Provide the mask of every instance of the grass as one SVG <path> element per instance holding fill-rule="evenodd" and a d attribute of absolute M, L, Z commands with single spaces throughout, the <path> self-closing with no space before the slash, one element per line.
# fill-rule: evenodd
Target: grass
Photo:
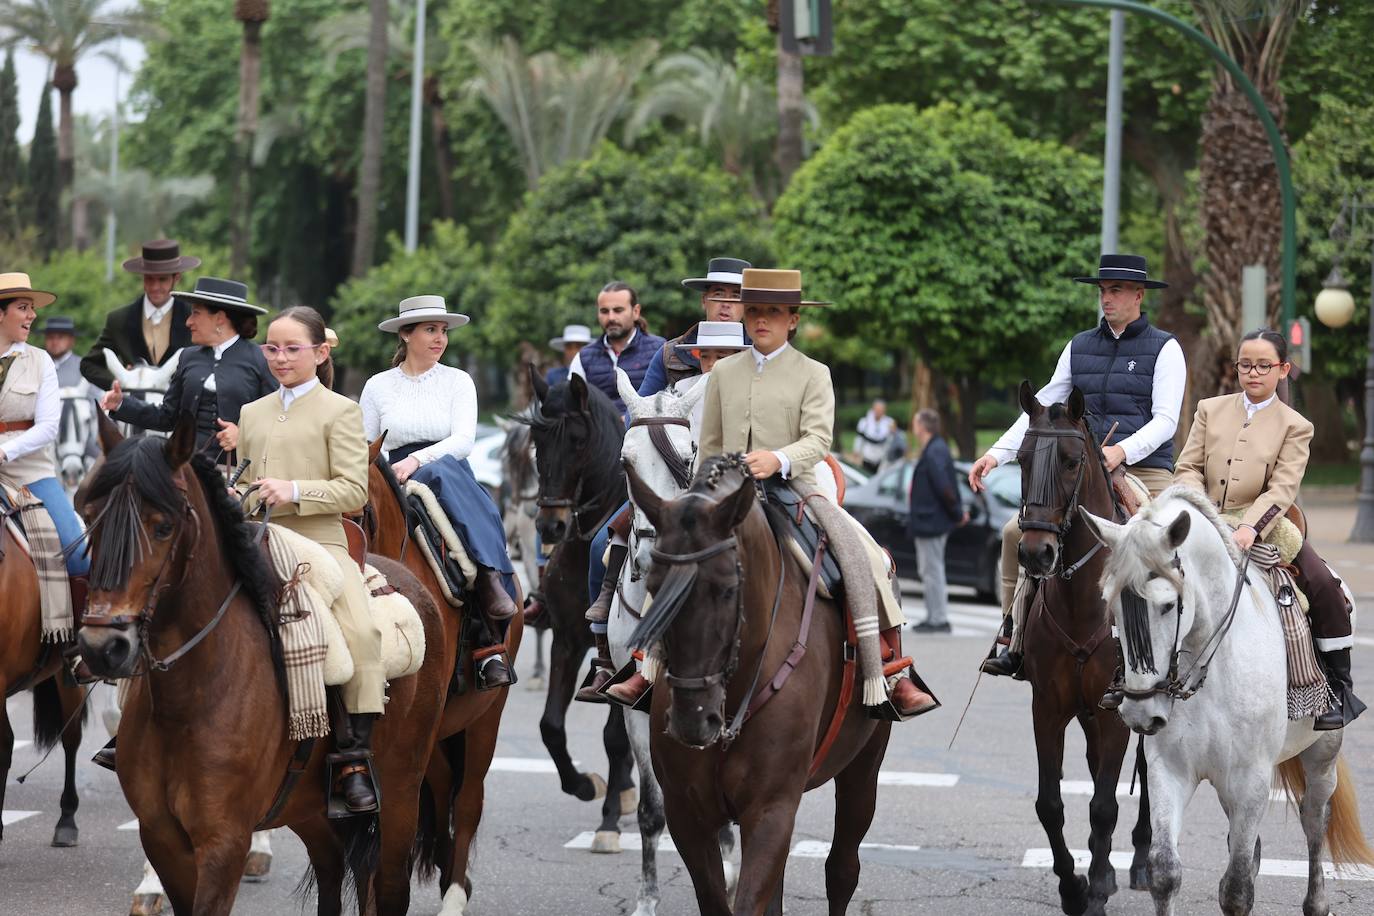
<path fill-rule="evenodd" d="M 1354 488 L 1359 484 L 1361 466 L 1356 461 L 1342 463 L 1309 465 L 1304 476 L 1303 485 L 1308 486 L 1343 486 Z"/>

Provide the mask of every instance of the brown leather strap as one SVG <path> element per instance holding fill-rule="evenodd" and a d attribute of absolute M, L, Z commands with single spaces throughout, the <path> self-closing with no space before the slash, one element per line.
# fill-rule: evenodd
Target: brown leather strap
<path fill-rule="evenodd" d="M 807 778 L 814 777 L 822 766 L 830 750 L 837 739 L 852 701 L 856 679 L 858 638 L 855 631 L 853 617 L 845 604 L 846 640 L 843 653 L 843 663 L 841 689 L 829 726 L 814 754 Z"/>
<path fill-rule="evenodd" d="M 827 539 L 823 533 L 818 541 L 808 585 L 798 636 L 791 650 L 775 674 L 754 697 L 748 708 L 746 719 L 754 714 L 773 696 L 781 690 L 803 658 L 807 650 L 807 642 L 818 590 L 819 578 L 822 559 L 828 543 Z"/>
<path fill-rule="evenodd" d="M 309 763 L 317 738 L 311 737 L 299 742 L 295 752 L 288 764 L 288 768 L 271 807 L 255 829 L 260 831 L 269 828 L 274 820 L 278 817 Z"/>
<path fill-rule="evenodd" d="M 23 420 L 4 422 L 0 422 L 0 434 L 21 431 L 30 429 L 34 427 L 35 422 L 32 418 L 28 420 Z"/>
<path fill-rule="evenodd" d="M 1108 616 L 1087 643 L 1081 645 L 1072 639 L 1055 618 L 1046 609 L 1045 601 L 1041 600 L 1037 605 L 1038 616 L 1049 622 L 1052 629 L 1069 650 L 1069 654 L 1076 660 L 1079 665 L 1084 665 L 1102 643 L 1110 634 L 1112 619 Z"/>

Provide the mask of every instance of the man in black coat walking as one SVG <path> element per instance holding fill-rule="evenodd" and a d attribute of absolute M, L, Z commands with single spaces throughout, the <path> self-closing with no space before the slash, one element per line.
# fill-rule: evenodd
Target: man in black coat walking
<path fill-rule="evenodd" d="M 108 312 L 104 327 L 97 341 L 81 362 L 81 374 L 104 392 L 112 387 L 114 377 L 106 363 L 105 350 L 112 351 L 121 365 L 131 367 L 141 361 L 154 366 L 163 366 L 178 350 L 191 345 L 190 331 L 185 325 L 191 306 L 171 295 L 184 271 L 196 269 L 201 263 L 199 258 L 181 255 L 176 240 L 163 239 L 147 242 L 142 247 L 142 255 L 125 261 L 122 266 L 127 272 L 142 275 L 144 294 L 131 303 Z"/>
<path fill-rule="evenodd" d="M 913 433 L 922 444 L 922 451 L 913 473 L 908 518 L 908 535 L 913 538 L 927 612 L 927 618 L 913 627 L 916 631 L 949 633 L 951 629 L 947 614 L 948 595 L 945 568 L 945 549 L 949 532 L 969 521 L 958 495 L 956 473 L 948 446 L 941 434 L 941 421 L 937 411 L 927 408 L 918 412 L 913 421 Z"/>

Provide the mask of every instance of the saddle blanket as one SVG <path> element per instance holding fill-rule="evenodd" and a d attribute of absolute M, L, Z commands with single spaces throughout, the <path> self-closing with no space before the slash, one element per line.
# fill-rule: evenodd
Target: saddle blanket
<path fill-rule="evenodd" d="M 329 728 L 323 688 L 341 685 L 352 679 L 355 666 L 342 633 L 330 609 L 343 590 L 343 579 L 335 558 L 323 547 L 291 530 L 271 524 L 268 541 L 273 567 L 286 586 L 282 594 L 281 633 L 287 670 L 291 739 L 327 735 Z M 364 568 L 363 578 L 369 593 L 369 606 L 382 636 L 381 658 L 387 680 L 413 675 L 422 665 L 426 651 L 422 621 L 411 602 L 388 585 L 383 575 L 370 565 Z"/>
<path fill-rule="evenodd" d="M 15 487 L 7 482 L 0 482 L 0 510 L 15 509 L 13 513 L 5 511 L 5 524 L 20 547 L 33 561 L 39 582 L 42 642 L 60 643 L 72 640 L 75 635 L 75 621 L 69 581 L 61 543 L 55 527 L 42 502 L 25 487 Z"/>
<path fill-rule="evenodd" d="M 421 483 L 411 480 L 406 483 L 405 492 L 414 509 L 422 515 L 413 533 L 415 541 L 439 582 L 446 601 L 453 607 L 464 606 L 460 595 L 475 585 L 477 569 L 444 511 L 430 489 Z M 443 541 L 441 545 L 434 542 L 436 536 Z"/>

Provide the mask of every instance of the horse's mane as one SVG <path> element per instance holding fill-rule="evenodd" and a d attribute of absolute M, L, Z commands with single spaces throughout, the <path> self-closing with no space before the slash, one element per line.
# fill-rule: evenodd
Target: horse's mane
<path fill-rule="evenodd" d="M 1242 560 L 1242 554 L 1232 539 L 1230 528 L 1222 518 L 1214 505 L 1203 492 L 1185 484 L 1175 484 L 1166 489 L 1141 512 L 1142 517 L 1158 524 L 1166 525 L 1173 520 L 1156 518 L 1162 509 L 1162 504 L 1168 499 L 1177 499 L 1187 503 L 1207 519 L 1216 531 L 1232 561 L 1239 567 Z"/>

